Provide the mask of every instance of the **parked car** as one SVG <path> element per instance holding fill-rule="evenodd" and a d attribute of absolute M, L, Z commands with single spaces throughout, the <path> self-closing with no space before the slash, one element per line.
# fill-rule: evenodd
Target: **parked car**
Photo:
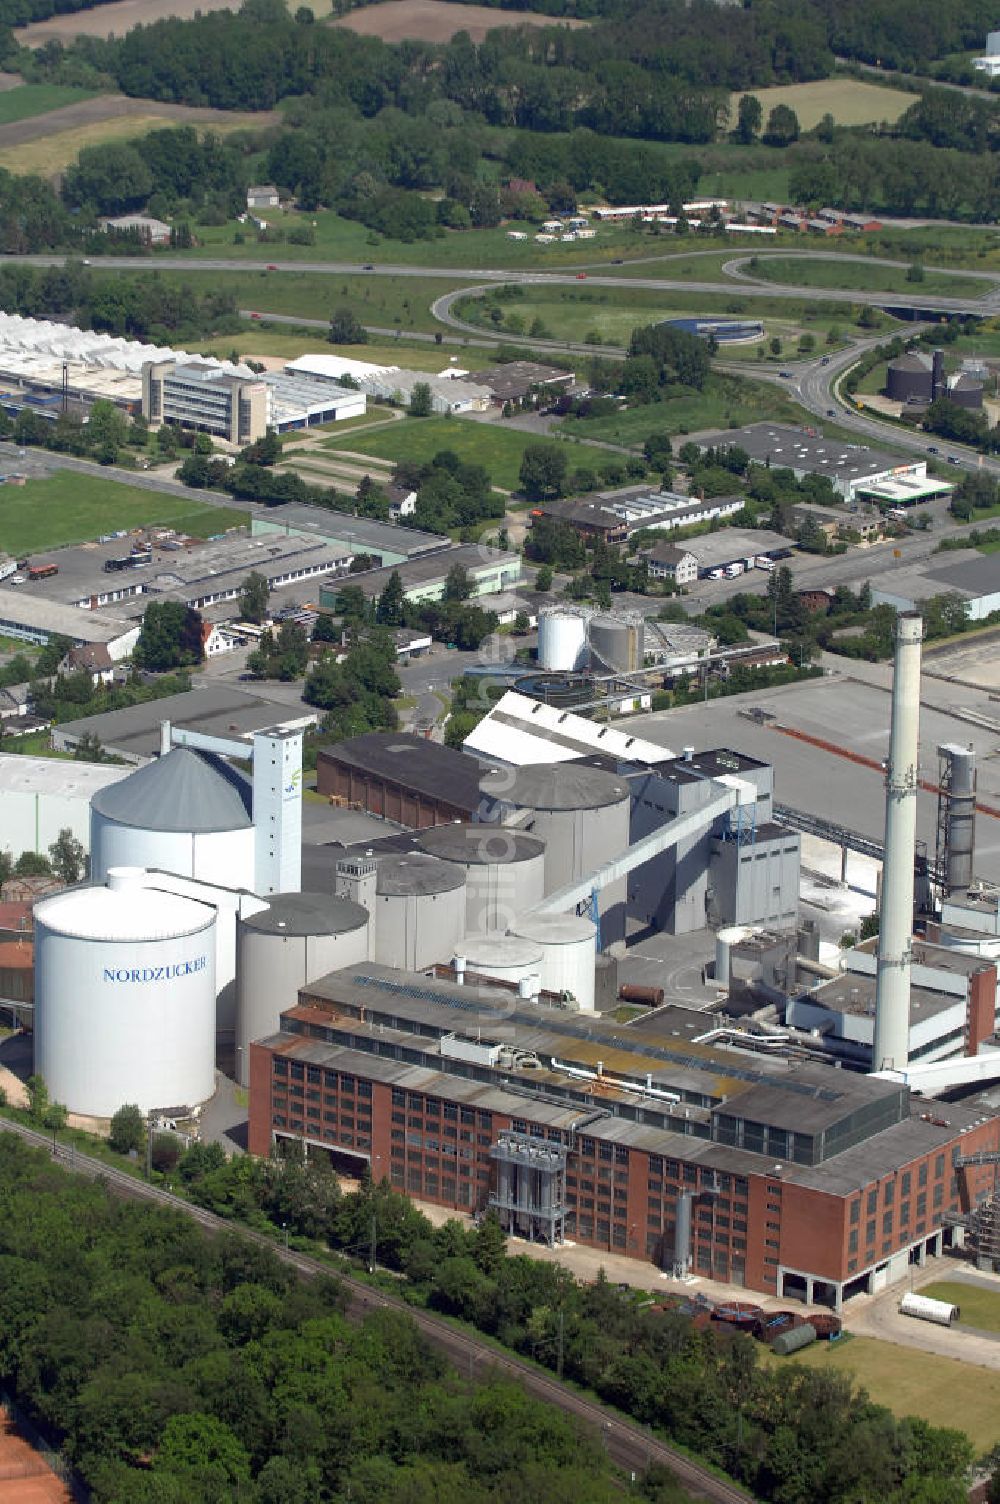
<path fill-rule="evenodd" d="M 279 269 L 277 264 L 272 263 L 268 263 L 266 267 L 266 271 L 278 271 Z"/>
<path fill-rule="evenodd" d="M 585 280 L 588 274 L 585 272 L 581 272 L 576 274 L 576 280 Z"/>

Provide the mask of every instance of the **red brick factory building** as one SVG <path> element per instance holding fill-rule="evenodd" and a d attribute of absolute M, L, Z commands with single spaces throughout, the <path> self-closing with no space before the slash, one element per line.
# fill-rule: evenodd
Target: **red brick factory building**
<path fill-rule="evenodd" d="M 474 1215 L 494 1206 L 509 1233 L 553 1244 L 564 1239 L 782 1297 L 840 1306 L 854 1294 L 878 1290 L 959 1237 L 956 1223 L 993 1191 L 993 1167 L 956 1165 L 958 1158 L 1000 1148 L 1000 1120 L 973 1106 L 919 1102 L 903 1084 L 796 1060 L 766 1058 L 726 1046 L 726 1032 L 707 1015 L 669 1006 L 625 1027 L 519 996 L 516 986 L 459 984 L 445 967 L 428 977 L 364 962 L 332 973 L 300 990 L 298 1005 L 281 1013 L 281 1031 L 250 1046 L 249 1151 L 266 1156 L 276 1144 L 294 1140 L 355 1175 L 366 1167 L 412 1197 Z"/>
<path fill-rule="evenodd" d="M 469 819 L 481 804 L 479 782 L 482 771 L 477 762 L 468 755 L 415 735 L 398 732 L 371 732 L 320 750 L 317 761 L 317 791 L 336 803 L 356 807 L 414 829 Z"/>

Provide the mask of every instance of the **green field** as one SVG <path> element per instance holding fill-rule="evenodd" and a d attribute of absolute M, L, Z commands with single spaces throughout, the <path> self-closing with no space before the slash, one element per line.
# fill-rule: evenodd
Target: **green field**
<path fill-rule="evenodd" d="M 508 299 L 462 298 L 453 307 L 454 315 L 514 343 L 526 336 L 518 332 L 519 323 L 527 331 L 538 318 L 549 337 L 557 340 L 593 342 L 598 355 L 602 344 L 625 347 L 634 328 L 668 319 L 694 315 L 755 317 L 764 321 L 766 338 L 776 337 L 793 342 L 808 331 L 821 341 L 832 327 L 842 330 L 853 322 L 856 314 L 849 303 L 820 303 L 754 294 L 734 283 L 732 294 L 640 289 L 625 285 L 620 289 L 601 286 L 525 287 L 524 295 Z M 756 348 L 750 344 L 732 348 L 728 357 L 736 361 L 756 359 Z M 647 271 L 647 275 L 675 276 L 668 262 Z M 494 306 L 502 312 L 505 320 L 497 325 L 489 314 Z M 896 327 L 895 321 L 884 317 L 881 327 Z M 790 358 L 787 347 L 782 358 Z"/>
<path fill-rule="evenodd" d="M 45 114 L 51 111 L 95 97 L 97 91 L 65 86 L 46 84 L 25 84 L 0 94 L 0 126 Z"/>
<path fill-rule="evenodd" d="M 320 329 L 295 333 L 277 333 L 274 326 L 254 323 L 247 326 L 246 331 L 203 342 L 195 342 L 200 353 L 226 359 L 236 352 L 242 358 L 291 360 L 305 353 L 321 352 L 383 365 L 400 365 L 437 374 L 451 364 L 459 363 L 451 358 L 462 337 L 444 332 L 442 346 L 423 341 L 390 338 L 372 341 L 363 345 L 337 346 L 329 344 Z M 472 357 L 462 356 L 461 363 L 466 367 L 468 358 L 473 358 L 477 369 L 493 363 L 490 350 L 480 350 Z"/>
<path fill-rule="evenodd" d="M 349 451 L 391 461 L 403 459 L 420 463 L 428 462 L 440 450 L 452 450 L 463 462 L 483 465 L 488 471 L 495 486 L 512 492 L 519 486 L 518 473 L 525 446 L 546 441 L 538 436 L 502 426 L 501 422 L 487 423 L 458 418 L 436 417 L 427 419 L 409 419 L 369 434 L 330 438 L 325 447 L 330 450 Z M 594 468 L 603 460 L 617 457 L 592 447 L 556 440 L 560 449 L 565 450 L 570 467 Z"/>
<path fill-rule="evenodd" d="M 773 256 L 759 253 L 754 258 L 754 264 L 746 267 L 747 274 L 762 280 L 787 285 L 856 291 L 908 293 L 917 296 L 924 294 L 974 298 L 986 295 L 997 283 L 985 277 L 955 277 L 944 271 L 926 270 L 921 282 L 908 282 L 906 268 L 889 266 L 875 260 L 851 262 L 823 259 L 822 255 Z"/>
<path fill-rule="evenodd" d="M 110 481 L 102 477 L 63 471 L 43 479 L 31 480 L 21 487 L 7 485 L 0 488 L 0 550 L 17 556 L 92 540 L 104 533 L 160 523 L 203 538 L 246 523 L 245 513 Z"/>
<path fill-rule="evenodd" d="M 898 1416 L 915 1415 L 934 1425 L 962 1429 L 978 1453 L 989 1451 L 1000 1439 L 1000 1373 L 916 1349 L 861 1336 L 832 1343 L 820 1342 L 786 1360 L 767 1355 L 765 1361 L 773 1363 L 801 1362 L 810 1366 L 850 1374 L 875 1402 L 884 1404 Z"/>
<path fill-rule="evenodd" d="M 855 126 L 883 122 L 894 123 L 917 99 L 918 95 L 845 77 L 834 77 L 813 82 L 778 86 L 733 94 L 730 100 L 730 119 L 735 123 L 741 93 L 752 92 L 761 102 L 765 124 L 770 113 L 776 106 L 783 105 L 793 109 L 803 130 L 813 129 L 827 113 L 831 114 L 838 125 Z"/>
<path fill-rule="evenodd" d="M 590 438 L 627 446 L 641 446 L 648 435 L 655 432 L 675 435 L 769 420 L 797 423 L 810 420 L 809 415 L 789 398 L 781 388 L 774 384 L 715 373 L 710 376 L 704 391 L 641 407 L 631 408 L 613 416 L 595 419 L 564 419 L 560 430 L 576 438 Z"/>
<path fill-rule="evenodd" d="M 182 271 L 164 271 L 160 273 L 165 283 L 184 286 L 210 286 L 230 292 L 241 309 L 326 321 L 337 307 L 348 305 L 362 324 L 400 330 L 403 335 L 409 330 L 432 332 L 440 328 L 429 312 L 431 302 L 452 288 L 465 285 L 462 281 L 432 278 L 269 272 L 262 270 L 221 274 L 193 262 Z M 249 335 L 223 336 L 222 342 L 231 350 L 234 340 L 244 346 Z M 312 337 L 311 348 L 324 348 L 324 328 L 318 328 Z M 96 273 L 103 280 L 130 274 L 121 270 Z M 367 359 L 366 347 L 357 346 L 350 351 L 359 359 Z M 148 271 L 156 270 L 154 257 Z"/>
<path fill-rule="evenodd" d="M 941 1280 L 920 1288 L 920 1294 L 928 1297 L 959 1306 L 961 1311 L 960 1324 L 986 1331 L 1000 1331 L 1000 1288 L 990 1288 L 969 1282 Z"/>

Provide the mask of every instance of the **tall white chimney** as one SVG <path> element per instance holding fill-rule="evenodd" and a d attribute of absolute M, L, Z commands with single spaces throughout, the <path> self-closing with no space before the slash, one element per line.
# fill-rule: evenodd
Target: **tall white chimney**
<path fill-rule="evenodd" d="M 908 1059 L 912 925 L 913 921 L 921 647 L 923 622 L 919 613 L 909 612 L 897 616 L 891 715 L 890 755 L 886 773 L 885 847 L 877 969 L 876 1005 L 872 1069 L 905 1069 Z"/>

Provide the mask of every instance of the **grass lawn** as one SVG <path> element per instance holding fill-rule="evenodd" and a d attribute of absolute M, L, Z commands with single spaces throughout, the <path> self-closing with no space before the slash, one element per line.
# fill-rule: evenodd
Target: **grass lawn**
<path fill-rule="evenodd" d="M 961 1307 L 960 1320 L 962 1324 L 986 1331 L 1000 1331 L 1000 1289 L 992 1289 L 963 1281 L 953 1281 L 941 1280 L 921 1288 L 920 1294 Z"/>
<path fill-rule="evenodd" d="M 906 268 L 887 266 L 875 260 L 858 262 L 841 262 L 805 256 L 784 257 L 757 253 L 754 266 L 747 268 L 751 275 L 762 280 L 789 285 L 864 291 L 951 295 L 959 297 L 974 297 L 987 292 L 996 284 L 986 278 L 968 277 L 954 278 L 946 272 L 926 270 L 922 282 L 908 282 Z"/>
<path fill-rule="evenodd" d="M 49 477 L 29 481 L 22 487 L 5 486 L 0 491 L 0 549 L 16 555 L 89 541 L 107 532 L 159 523 L 205 538 L 232 527 L 246 525 L 246 515 L 240 512 L 74 472 L 63 471 Z"/>
<path fill-rule="evenodd" d="M 886 1405 L 896 1416 L 915 1415 L 934 1425 L 962 1429 L 978 1453 L 987 1452 L 1000 1438 L 1000 1373 L 949 1358 L 861 1336 L 829 1344 L 823 1341 L 785 1360 L 768 1355 L 764 1360 L 773 1363 L 798 1362 L 851 1375 L 859 1386 L 864 1387 L 874 1401 Z"/>
<path fill-rule="evenodd" d="M 182 271 L 164 271 L 159 273 L 165 283 L 190 287 L 210 286 L 231 293 L 240 308 L 326 321 L 337 307 L 348 305 L 361 323 L 399 329 L 404 337 L 408 329 L 434 333 L 441 328 L 431 316 L 430 303 L 453 287 L 467 285 L 461 280 L 412 277 L 397 278 L 271 272 L 250 269 L 245 273 L 221 274 L 192 262 Z M 309 343 L 311 348 L 326 349 L 323 330 L 316 330 Z M 354 346 L 349 353 L 360 359 L 370 359 L 369 346 Z M 222 338 L 230 350 L 234 340 L 243 345 L 249 338 L 246 333 Z M 130 273 L 100 269 L 99 276 L 117 279 Z M 154 256 L 142 276 L 157 270 Z"/>
<path fill-rule="evenodd" d="M 95 96 L 96 91 L 73 87 L 47 84 L 25 84 L 0 94 L 0 126 L 41 115 L 62 107 L 82 102 Z"/>
<path fill-rule="evenodd" d="M 716 373 L 710 377 L 703 392 L 670 399 L 663 402 L 625 410 L 616 415 L 592 420 L 567 418 L 560 426 L 562 431 L 577 438 L 591 438 L 628 446 L 641 446 L 648 435 L 656 431 L 675 435 L 766 420 L 802 422 L 809 416 L 776 385 Z"/>
<path fill-rule="evenodd" d="M 793 109 L 803 130 L 813 129 L 828 112 L 838 125 L 851 126 L 882 122 L 894 123 L 917 99 L 919 95 L 847 78 L 835 77 L 813 82 L 751 90 L 761 103 L 765 125 L 771 111 L 779 104 Z M 736 121 L 741 93 L 734 93 L 730 100 L 731 119 Z"/>
<path fill-rule="evenodd" d="M 488 471 L 494 485 L 511 492 L 517 488 L 520 464 L 526 446 L 546 442 L 543 438 L 503 426 L 500 422 L 486 423 L 458 418 L 436 417 L 425 419 L 410 419 L 356 438 L 330 439 L 325 447 L 331 450 L 348 450 L 393 461 L 404 458 L 418 463 L 429 461 L 440 450 L 452 450 L 465 462 L 483 465 Z M 558 447 L 564 450 L 570 467 L 595 468 L 603 460 L 615 457 L 592 447 L 557 440 Z"/>
<path fill-rule="evenodd" d="M 462 299 L 453 307 L 456 315 L 516 344 L 520 336 L 507 322 L 513 315 L 527 330 L 538 317 L 550 337 L 574 342 L 587 341 L 589 335 L 597 335 L 601 343 L 625 347 L 634 328 L 664 320 L 699 315 L 761 318 L 765 326 L 765 336 L 791 340 L 808 331 L 822 340 L 832 326 L 842 330 L 854 321 L 850 304 L 798 302 L 794 299 L 749 295 L 735 283 L 731 294 L 713 294 L 666 290 L 573 286 L 554 288 L 525 287 L 524 296 L 508 300 Z M 739 361 L 756 358 L 753 345 L 733 347 L 730 357 Z M 496 305 L 503 311 L 506 323 L 495 326 L 487 311 Z M 666 261 L 661 272 L 666 278 L 675 275 Z M 895 326 L 895 321 L 886 320 L 886 327 Z M 600 344 L 595 343 L 595 353 L 600 353 Z M 661 274 L 658 267 L 651 275 Z"/>
<path fill-rule="evenodd" d="M 456 342 L 450 340 L 446 330 L 442 346 L 400 338 L 349 346 L 335 346 L 328 343 L 320 330 L 277 333 L 274 326 L 254 322 L 243 332 L 196 344 L 199 352 L 227 359 L 235 349 L 242 358 L 292 360 L 303 354 L 320 352 L 383 365 L 400 365 L 437 374 L 451 364 Z M 491 351 L 483 350 L 475 353 L 476 369 L 492 363 Z M 467 369 L 467 357 L 462 355 L 460 362 Z"/>

